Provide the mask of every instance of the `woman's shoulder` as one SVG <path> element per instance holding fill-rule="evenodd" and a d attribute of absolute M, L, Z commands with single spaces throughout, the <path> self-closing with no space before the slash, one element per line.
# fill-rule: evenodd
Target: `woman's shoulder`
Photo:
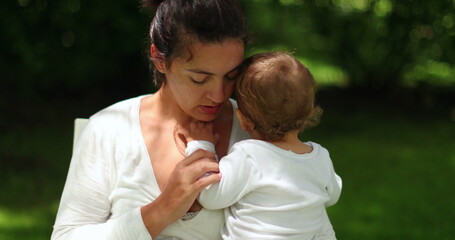
<path fill-rule="evenodd" d="M 138 96 L 140 97 L 135 97 L 120 101 L 113 104 L 99 111 L 90 117 L 90 121 L 100 122 L 104 123 L 108 123 L 112 121 L 124 120 L 129 118 L 132 112 L 139 111 L 139 106 L 141 99 L 146 96 Z"/>
<path fill-rule="evenodd" d="M 232 128 L 231 137 L 230 141 L 229 148 L 233 146 L 236 142 L 247 139 L 251 138 L 251 137 L 248 132 L 245 131 L 241 128 L 239 119 L 238 118 L 236 113 L 235 113 L 238 108 L 237 102 L 233 99 L 229 99 L 233 110 L 233 117 Z"/>
<path fill-rule="evenodd" d="M 145 96 L 139 96 L 117 102 L 99 111 L 90 117 L 87 126 L 96 132 L 104 134 L 112 133 L 117 132 L 122 129 L 134 125 L 135 121 L 139 114 L 139 109 L 140 101 Z"/>

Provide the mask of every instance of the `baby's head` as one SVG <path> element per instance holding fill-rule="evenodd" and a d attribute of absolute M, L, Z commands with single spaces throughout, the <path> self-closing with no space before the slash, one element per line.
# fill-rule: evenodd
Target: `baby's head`
<path fill-rule="evenodd" d="M 242 66 L 242 73 L 236 83 L 235 93 L 239 108 L 242 114 L 246 117 L 255 133 L 263 140 L 268 141 L 281 141 L 286 133 L 293 130 L 302 130 L 313 119 L 313 115 L 320 113 L 320 109 L 314 106 L 315 85 L 313 77 L 307 68 L 297 59 L 288 53 L 282 52 L 272 52 L 270 53 L 260 53 L 246 59 Z"/>

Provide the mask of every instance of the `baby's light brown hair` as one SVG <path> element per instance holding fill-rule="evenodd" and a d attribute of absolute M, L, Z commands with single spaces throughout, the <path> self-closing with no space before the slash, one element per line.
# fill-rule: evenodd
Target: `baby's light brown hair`
<path fill-rule="evenodd" d="M 319 107 L 315 107 L 315 85 L 313 77 L 307 68 L 297 59 L 289 53 L 283 52 L 259 53 L 250 57 L 245 60 L 241 67 L 242 72 L 236 83 L 235 93 L 239 109 L 254 125 L 254 130 L 260 135 L 262 140 L 269 141 L 277 141 L 282 140 L 286 133 L 292 130 L 302 130 L 308 126 L 315 125 L 322 111 Z"/>

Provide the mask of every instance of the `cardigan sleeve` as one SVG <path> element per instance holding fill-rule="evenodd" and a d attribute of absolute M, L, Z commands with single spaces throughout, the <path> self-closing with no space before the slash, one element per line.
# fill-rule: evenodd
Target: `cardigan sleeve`
<path fill-rule="evenodd" d="M 54 240 L 101 240 L 105 239 L 116 240 L 124 240 L 151 239 L 142 219 L 140 208 L 137 208 L 114 219 L 110 218 L 111 208 L 109 197 L 109 186 L 111 177 L 111 164 L 115 147 L 112 139 L 93 125 L 95 125 L 90 120 L 77 143 L 73 153 L 67 178 L 60 202 L 55 224 L 51 239 Z"/>

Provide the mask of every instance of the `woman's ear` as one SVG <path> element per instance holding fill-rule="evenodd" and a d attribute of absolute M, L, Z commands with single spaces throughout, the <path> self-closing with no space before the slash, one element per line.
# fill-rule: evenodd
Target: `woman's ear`
<path fill-rule="evenodd" d="M 236 111 L 237 116 L 239 119 L 240 124 L 241 128 L 245 131 L 249 131 L 254 129 L 255 127 L 253 122 L 248 118 L 238 109 Z"/>
<path fill-rule="evenodd" d="M 165 71 L 165 62 L 163 54 L 156 48 L 155 44 L 151 44 L 150 51 L 151 60 L 152 60 L 155 67 L 159 72 L 164 73 Z"/>

